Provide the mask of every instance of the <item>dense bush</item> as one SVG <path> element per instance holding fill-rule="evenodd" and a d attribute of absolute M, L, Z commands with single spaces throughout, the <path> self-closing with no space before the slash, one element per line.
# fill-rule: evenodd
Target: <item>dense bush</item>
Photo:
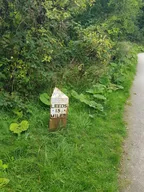
<path fill-rule="evenodd" d="M 75 85 L 79 85 L 82 81 L 87 79 L 89 83 L 97 81 L 100 76 L 104 73 L 109 63 L 122 57 L 126 50 L 122 46 L 120 47 L 120 41 L 132 39 L 138 40 L 142 36 L 143 28 L 143 9 L 142 0 L 117 1 L 111 0 L 103 0 L 91 1 L 85 0 L 69 1 L 71 0 L 59 1 L 37 0 L 23 1 L 11 0 L 13 1 L 1 0 L 0 17 L 1 36 L 0 40 L 0 44 L 2 48 L 0 52 L 0 89 L 10 92 L 18 92 L 22 94 L 35 93 L 46 88 L 50 88 L 61 83 L 59 79 Z M 119 48 L 123 50 L 119 55 Z M 139 28 L 141 31 L 137 32 Z"/>

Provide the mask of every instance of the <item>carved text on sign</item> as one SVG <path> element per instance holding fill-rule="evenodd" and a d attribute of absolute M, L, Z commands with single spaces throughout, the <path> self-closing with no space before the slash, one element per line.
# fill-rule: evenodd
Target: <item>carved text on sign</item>
<path fill-rule="evenodd" d="M 54 118 L 58 118 L 58 117 L 62 118 L 66 116 L 67 112 L 67 107 L 69 107 L 65 104 L 52 104 L 51 107 L 51 117 Z"/>

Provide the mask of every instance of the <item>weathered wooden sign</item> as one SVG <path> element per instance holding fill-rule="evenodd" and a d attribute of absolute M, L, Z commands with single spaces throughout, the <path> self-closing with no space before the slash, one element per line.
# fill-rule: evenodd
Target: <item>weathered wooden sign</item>
<path fill-rule="evenodd" d="M 66 125 L 68 109 L 69 102 L 69 98 L 62 92 L 57 88 L 54 89 L 51 99 L 51 102 L 50 115 L 49 130 L 55 130 L 59 127 L 65 127 Z"/>

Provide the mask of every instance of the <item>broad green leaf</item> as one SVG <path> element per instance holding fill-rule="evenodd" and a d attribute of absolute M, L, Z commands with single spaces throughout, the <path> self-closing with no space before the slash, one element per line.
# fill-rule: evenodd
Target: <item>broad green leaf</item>
<path fill-rule="evenodd" d="M 90 106 L 89 107 L 93 108 L 99 111 L 103 111 L 103 106 L 101 104 L 97 103 L 94 101 L 87 101 L 86 104 Z"/>
<path fill-rule="evenodd" d="M 10 126 L 10 130 L 15 133 L 19 133 L 19 125 L 16 123 L 12 123 Z"/>
<path fill-rule="evenodd" d="M 1 188 L 8 184 L 9 183 L 9 179 L 5 178 L 0 178 L 0 188 Z"/>
<path fill-rule="evenodd" d="M 77 92 L 73 90 L 72 89 L 71 94 L 74 98 L 79 100 L 79 96 Z"/>
<path fill-rule="evenodd" d="M 24 120 L 20 123 L 20 126 L 22 131 L 26 131 L 28 129 L 29 125 L 28 121 Z"/>
<path fill-rule="evenodd" d="M 0 169 L 4 170 L 8 168 L 8 165 L 7 164 L 3 164 L 2 160 L 0 160 Z"/>
<path fill-rule="evenodd" d="M 72 91 L 71 93 L 73 97 L 80 101 L 80 102 L 84 103 L 90 107 L 100 111 L 103 111 L 103 106 L 101 104 L 97 103 L 94 101 L 89 100 L 86 95 L 82 94 L 79 95 L 76 91 Z"/>
<path fill-rule="evenodd" d="M 19 134 L 24 131 L 26 131 L 28 129 L 29 125 L 28 121 L 24 120 L 22 122 L 18 124 L 19 123 L 12 123 L 10 126 L 10 130 L 15 133 L 18 134 Z"/>
<path fill-rule="evenodd" d="M 87 99 L 87 98 L 84 94 L 80 94 L 80 96 L 76 91 L 72 90 L 71 95 L 76 99 L 83 103 L 86 103 Z"/>
<path fill-rule="evenodd" d="M 50 106 L 50 98 L 47 93 L 44 93 L 40 95 L 40 98 L 41 102 L 45 104 L 46 105 Z"/>
<path fill-rule="evenodd" d="M 80 94 L 79 96 L 79 100 L 84 103 L 87 101 L 87 97 L 83 94 Z"/>
<path fill-rule="evenodd" d="M 106 100 L 106 97 L 100 94 L 94 94 L 93 97 L 100 100 Z"/>
<path fill-rule="evenodd" d="M 117 85 L 117 88 L 123 90 L 125 88 L 123 86 L 119 85 Z"/>
<path fill-rule="evenodd" d="M 4 170 L 8 168 L 8 165 L 7 164 L 3 164 L 3 168 Z"/>
<path fill-rule="evenodd" d="M 95 85 L 90 89 L 85 92 L 89 93 L 94 94 L 104 93 L 104 92 L 106 88 L 106 86 L 101 84 L 97 84 Z"/>
<path fill-rule="evenodd" d="M 124 89 L 124 87 L 120 85 L 113 84 L 111 83 L 108 88 L 108 89 L 113 91 L 122 90 Z"/>

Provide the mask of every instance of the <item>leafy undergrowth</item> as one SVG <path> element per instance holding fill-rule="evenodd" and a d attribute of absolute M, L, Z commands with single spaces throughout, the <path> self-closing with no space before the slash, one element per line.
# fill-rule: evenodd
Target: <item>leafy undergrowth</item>
<path fill-rule="evenodd" d="M 1 130 L 1 149 L 0 158 L 5 162 L 9 164 L 9 168 L 7 174 L 7 178 L 9 178 L 10 182 L 6 187 L 2 189 L 3 192 L 14 191 L 33 192 L 37 191 L 75 192 L 84 191 L 88 192 L 97 191 L 117 191 L 117 174 L 121 150 L 121 143 L 125 134 L 125 129 L 122 122 L 123 106 L 125 99 L 125 97 L 122 92 L 113 93 L 109 98 L 109 103 L 111 106 L 107 111 L 107 115 L 104 117 L 99 117 L 95 119 L 91 119 L 89 116 L 89 112 L 85 110 L 85 107 L 82 108 L 81 104 L 75 103 L 70 103 L 70 107 L 67 128 L 57 132 L 51 133 L 48 132 L 48 115 L 49 111 L 37 106 L 31 105 L 34 111 L 33 115 L 29 121 L 30 123 L 30 129 L 19 138 L 16 136 L 9 133 L 8 126 L 11 121 L 7 115 L 2 113 L 0 118 Z"/>
<path fill-rule="evenodd" d="M 104 111 L 96 114 L 91 118 L 90 114 L 91 108 L 87 107 L 84 103 L 80 102 L 74 98 L 70 96 L 70 103 L 67 127 L 56 132 L 48 132 L 49 108 L 38 102 L 28 102 L 27 107 L 31 114 L 26 115 L 26 119 L 29 119 L 29 129 L 18 137 L 9 130 L 9 125 L 12 123 L 15 116 L 8 112 L 4 111 L 0 111 L 0 158 L 4 163 L 8 165 L 8 169 L 3 173 L 3 177 L 8 179 L 9 183 L 1 188 L 1 192 L 84 192 L 118 192 L 118 175 L 120 159 L 122 151 L 122 144 L 126 131 L 123 121 L 124 104 L 129 94 L 129 90 L 135 71 L 135 60 L 134 60 L 125 76 L 125 80 L 122 85 L 125 88 L 107 93 L 107 100 L 104 106 Z"/>

